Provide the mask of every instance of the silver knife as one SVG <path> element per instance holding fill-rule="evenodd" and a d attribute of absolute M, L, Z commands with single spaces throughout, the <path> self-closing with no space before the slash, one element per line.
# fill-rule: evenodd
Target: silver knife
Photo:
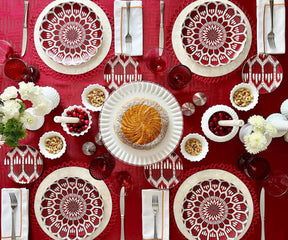
<path fill-rule="evenodd" d="M 124 185 L 121 189 L 120 194 L 120 208 L 121 224 L 121 238 L 119 239 L 124 240 L 125 240 L 124 224 L 125 208 L 125 189 Z"/>
<path fill-rule="evenodd" d="M 28 1 L 24 1 L 24 21 L 23 28 L 22 43 L 22 47 L 21 56 L 22 58 L 25 54 L 27 46 L 27 27 L 28 11 L 29 3 Z"/>
<path fill-rule="evenodd" d="M 264 187 L 262 187 L 260 195 L 260 208 L 261 224 L 261 240 L 265 240 L 265 191 Z"/>
<path fill-rule="evenodd" d="M 165 3 L 164 1 L 160 1 L 160 24 L 159 41 L 159 56 L 162 56 L 164 45 L 164 9 Z"/>

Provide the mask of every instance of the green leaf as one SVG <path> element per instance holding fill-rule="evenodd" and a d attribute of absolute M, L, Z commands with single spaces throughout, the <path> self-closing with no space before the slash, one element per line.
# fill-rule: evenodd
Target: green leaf
<path fill-rule="evenodd" d="M 26 108 L 26 106 L 23 102 L 19 102 L 19 103 L 21 107 L 19 111 L 20 114 L 24 112 Z"/>
<path fill-rule="evenodd" d="M 3 135 L 4 131 L 4 124 L 0 123 L 0 135 Z"/>
<path fill-rule="evenodd" d="M 19 140 L 25 138 L 27 135 L 26 131 L 23 127 L 22 123 L 17 120 L 18 119 L 13 118 L 8 120 L 5 126 L 5 128 L 3 132 L 5 136 L 5 141 L 7 144 L 7 145 L 12 147 L 20 145 L 19 144 Z"/>

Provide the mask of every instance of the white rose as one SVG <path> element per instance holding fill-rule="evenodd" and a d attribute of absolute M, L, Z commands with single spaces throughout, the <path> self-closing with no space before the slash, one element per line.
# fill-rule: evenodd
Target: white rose
<path fill-rule="evenodd" d="M 16 87 L 12 86 L 9 87 L 8 86 L 0 96 L 1 99 L 4 100 L 9 100 L 17 97 L 18 91 Z"/>

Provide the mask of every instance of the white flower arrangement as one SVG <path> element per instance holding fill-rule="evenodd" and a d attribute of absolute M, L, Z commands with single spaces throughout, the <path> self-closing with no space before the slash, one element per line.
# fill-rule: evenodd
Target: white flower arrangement
<path fill-rule="evenodd" d="M 40 87 L 31 82 L 27 83 L 23 82 L 19 82 L 19 90 L 13 86 L 7 87 L 0 96 L 0 148 L 3 144 L 3 140 L 11 147 L 15 147 L 19 145 L 19 140 L 24 138 L 27 136 L 26 129 L 35 124 L 36 118 L 35 116 L 27 111 L 26 112 L 26 107 L 22 100 L 28 100 L 32 102 L 32 108 L 34 114 L 39 116 L 43 116 L 49 113 L 52 109 L 52 101 L 45 97 Z M 17 98 L 19 93 L 21 98 L 22 99 Z"/>
<path fill-rule="evenodd" d="M 252 154 L 256 154 L 267 149 L 270 143 L 267 138 L 272 138 L 276 136 L 277 134 L 277 130 L 274 125 L 273 125 L 265 120 L 262 116 L 258 115 L 252 115 L 248 120 L 248 122 L 251 126 L 251 132 L 248 134 L 244 136 L 244 144 L 247 151 Z"/>

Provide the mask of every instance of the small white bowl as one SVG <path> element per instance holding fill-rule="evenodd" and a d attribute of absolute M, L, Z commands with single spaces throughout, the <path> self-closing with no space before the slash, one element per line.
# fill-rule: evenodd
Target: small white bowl
<path fill-rule="evenodd" d="M 230 101 L 233 107 L 240 111 L 247 111 L 252 109 L 256 106 L 258 102 L 259 94 L 257 89 L 254 85 L 246 83 L 242 83 L 235 85 L 233 89 L 231 90 L 230 95 Z M 244 107 L 237 105 L 234 101 L 233 96 L 236 91 L 241 88 L 245 88 L 248 89 L 253 97 L 253 101 L 248 105 Z"/>
<path fill-rule="evenodd" d="M 101 111 L 102 107 L 104 103 L 108 97 L 109 96 L 109 92 L 106 89 L 106 88 L 101 85 L 97 84 L 92 84 L 88 86 L 83 90 L 83 91 L 81 95 L 82 102 L 84 106 L 88 109 L 92 111 Z M 104 92 L 105 98 L 105 100 L 101 106 L 97 107 L 93 106 L 87 99 L 87 95 L 92 91 L 95 89 L 99 89 Z"/>
<path fill-rule="evenodd" d="M 209 150 L 208 142 L 207 142 L 206 138 L 201 135 L 196 133 L 191 133 L 193 134 L 189 134 L 183 138 L 181 143 L 180 145 L 180 149 L 183 156 L 188 160 L 193 162 L 197 162 L 205 158 Z M 190 138 L 197 139 L 201 142 L 202 147 L 202 151 L 197 155 L 192 155 L 188 153 L 185 149 L 185 145 L 187 141 L 187 140 L 192 139 Z"/>
<path fill-rule="evenodd" d="M 239 129 L 239 126 L 234 126 L 233 125 L 232 130 L 229 134 L 222 136 L 215 135 L 209 128 L 209 120 L 210 118 L 214 113 L 223 111 L 227 113 L 231 116 L 233 120 L 237 120 L 239 119 L 237 114 L 231 107 L 224 105 L 220 105 L 222 104 L 213 106 L 206 110 L 206 111 L 203 115 L 201 121 L 201 126 L 202 130 L 207 138 L 216 142 L 225 142 L 231 140 L 237 133 Z"/>
<path fill-rule="evenodd" d="M 64 110 L 64 112 L 60 115 L 67 118 L 67 112 L 70 111 L 71 111 L 76 108 L 80 108 L 88 114 L 89 125 L 88 125 L 87 129 L 86 129 L 79 133 L 74 132 L 70 132 L 68 127 L 67 124 L 68 123 L 61 123 L 61 127 L 62 126 L 64 131 L 68 134 L 73 136 L 77 136 L 78 137 L 83 135 L 86 134 L 91 127 L 92 121 L 92 117 L 88 109 L 85 108 L 81 106 L 77 105 L 72 105 L 74 106 L 70 106 Z"/>
<path fill-rule="evenodd" d="M 44 133 L 44 134 L 40 137 L 38 146 L 39 146 L 40 151 L 45 157 L 53 160 L 59 158 L 65 153 L 67 145 L 66 144 L 65 138 L 58 132 L 52 131 Z M 45 141 L 48 137 L 49 138 L 55 136 L 57 136 L 62 139 L 63 144 L 62 150 L 55 154 L 51 153 L 46 150 Z"/>

